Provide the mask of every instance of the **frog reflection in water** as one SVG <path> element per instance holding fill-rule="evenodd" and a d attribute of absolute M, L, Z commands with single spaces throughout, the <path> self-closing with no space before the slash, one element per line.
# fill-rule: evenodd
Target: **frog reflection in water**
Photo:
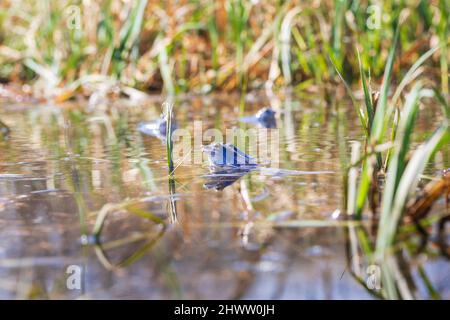
<path fill-rule="evenodd" d="M 206 189 L 212 189 L 221 190 L 230 185 L 246 174 L 258 168 L 258 164 L 254 158 L 244 153 L 235 146 L 231 144 L 213 143 L 203 147 L 203 152 L 207 154 L 210 166 L 210 173 L 212 174 L 206 176 L 207 180 L 204 185 Z"/>

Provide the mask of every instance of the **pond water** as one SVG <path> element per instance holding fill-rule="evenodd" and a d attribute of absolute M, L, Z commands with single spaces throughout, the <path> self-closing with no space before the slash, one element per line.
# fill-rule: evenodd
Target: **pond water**
<path fill-rule="evenodd" d="M 287 97 L 271 100 L 262 95 L 248 95 L 244 113 L 239 113 L 239 96 L 224 94 L 215 96 L 178 98 L 173 105 L 178 126 L 192 131 L 193 120 L 201 120 L 204 128 L 251 127 L 239 122 L 239 117 L 252 115 L 269 104 L 277 110 L 277 124 L 279 135 L 279 167 L 289 173 L 268 175 L 253 171 L 220 191 L 205 188 L 209 171 L 207 161 L 197 164 L 188 162 L 177 163 L 173 179 L 169 179 L 165 144 L 159 138 L 142 135 L 137 129 L 139 122 L 159 118 L 162 99 L 158 97 L 138 102 L 123 100 L 102 103 L 92 109 L 87 102 L 72 102 L 64 105 L 0 103 L 0 119 L 12 128 L 9 138 L 0 141 L 0 298 L 81 299 L 161 299 L 373 299 L 373 295 L 350 274 L 346 248 L 348 227 L 342 219 L 343 184 L 340 160 L 342 142 L 363 139 L 362 131 L 353 108 L 346 102 L 339 103 L 339 111 L 315 97 Z M 422 276 L 415 267 L 419 264 L 441 298 L 450 298 L 450 263 L 435 253 L 408 258 L 412 283 L 419 299 L 431 297 Z M 422 110 L 416 134 L 421 140 L 436 127 L 437 110 Z M 438 159 L 428 171 L 431 176 L 450 165 L 448 159 Z M 103 213 L 107 214 L 97 243 L 92 236 L 96 222 Z M 80 283 L 71 277 L 80 274 Z"/>

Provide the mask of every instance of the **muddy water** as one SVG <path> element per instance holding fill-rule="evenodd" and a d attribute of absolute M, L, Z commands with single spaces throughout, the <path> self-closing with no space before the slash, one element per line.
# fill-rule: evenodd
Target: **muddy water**
<path fill-rule="evenodd" d="M 161 140 L 137 132 L 138 122 L 157 118 L 161 110 L 159 97 L 143 102 L 116 101 L 90 108 L 87 102 L 71 103 L 63 106 L 41 105 L 20 105 L 3 102 L 0 107 L 0 118 L 12 128 L 9 138 L 0 142 L 0 298 L 39 298 L 43 299 L 76 298 L 120 298 L 157 299 L 161 298 L 222 299 L 248 298 L 277 299 L 370 299 L 374 296 L 350 275 L 346 249 L 347 229 L 340 220 L 343 190 L 340 160 L 343 142 L 362 139 L 362 132 L 352 108 L 346 103 L 339 103 L 338 111 L 315 98 L 293 98 L 270 101 L 265 97 L 248 96 L 245 114 L 239 114 L 238 97 L 226 95 L 206 98 L 197 97 L 175 101 L 176 119 L 180 127 L 192 130 L 193 120 L 202 120 L 205 129 L 240 127 L 239 116 L 252 114 L 270 103 L 280 111 L 277 123 L 280 135 L 280 169 L 301 171 L 301 174 L 269 175 L 252 172 L 221 191 L 205 189 L 205 175 L 209 173 L 207 163 L 199 164 L 184 162 L 177 166 L 173 181 L 169 183 L 165 145 Z M 433 253 L 418 259 L 411 258 L 411 278 L 417 298 L 429 298 L 430 294 L 416 268 L 420 264 L 441 298 L 450 298 L 450 263 Z M 423 138 L 436 124 L 436 111 L 424 109 L 419 120 L 418 138 Z M 433 175 L 449 165 L 448 154 L 437 158 L 427 172 Z M 103 213 L 107 215 L 97 242 L 92 235 L 96 222 Z"/>

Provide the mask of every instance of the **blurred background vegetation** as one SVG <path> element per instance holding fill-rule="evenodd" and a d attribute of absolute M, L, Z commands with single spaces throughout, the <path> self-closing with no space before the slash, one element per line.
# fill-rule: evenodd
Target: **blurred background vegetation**
<path fill-rule="evenodd" d="M 427 0 L 368 1 L 350 0 L 271 1 L 264 0 L 172 1 L 83 0 L 75 1 L 53 0 L 32 1 L 28 0 L 3 0 L 0 5 L 0 81 L 34 85 L 28 89 L 36 96 L 54 97 L 64 100 L 81 91 L 87 94 L 86 83 L 118 84 L 148 92 L 154 91 L 174 94 L 187 92 L 206 93 L 216 90 L 248 90 L 262 88 L 277 88 L 288 85 L 296 90 L 320 88 L 337 80 L 334 63 L 348 82 L 359 79 L 357 48 L 360 52 L 362 63 L 374 84 L 380 83 L 398 20 L 402 24 L 393 72 L 394 80 L 401 77 L 420 56 L 432 47 L 440 47 L 424 66 L 429 79 L 447 95 L 448 89 L 449 0 Z"/>

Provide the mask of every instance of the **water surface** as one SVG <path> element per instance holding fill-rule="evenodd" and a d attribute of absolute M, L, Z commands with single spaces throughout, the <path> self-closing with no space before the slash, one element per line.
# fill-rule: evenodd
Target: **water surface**
<path fill-rule="evenodd" d="M 239 114 L 239 98 L 232 95 L 181 98 L 174 102 L 178 126 L 192 130 L 193 120 L 202 120 L 205 128 L 243 127 L 239 120 L 270 104 L 280 112 L 277 121 L 280 137 L 280 168 L 315 173 L 281 176 L 272 176 L 251 172 L 221 191 L 205 189 L 205 175 L 209 173 L 207 164 L 183 163 L 177 167 L 173 181 L 169 182 L 165 146 L 160 139 L 143 135 L 136 129 L 139 122 L 159 118 L 161 101 L 159 97 L 142 102 L 118 101 L 91 109 L 85 101 L 64 105 L 14 105 L 5 101 L 0 106 L 0 118 L 12 128 L 10 138 L 0 142 L 0 299 L 20 298 L 155 299 L 165 298 L 212 299 L 367 299 L 374 298 L 349 272 L 346 249 L 347 229 L 338 216 L 342 207 L 343 193 L 339 143 L 362 139 L 362 132 L 352 106 L 345 102 L 339 103 L 339 108 L 329 106 L 319 98 L 285 98 L 271 102 L 262 95 L 249 96 L 244 114 Z M 430 281 L 443 299 L 450 297 L 450 263 L 436 255 L 428 255 L 423 264 Z M 436 125 L 438 117 L 434 110 L 423 110 L 419 120 L 418 138 L 423 139 Z M 67 288 L 67 268 L 72 265 L 79 266 L 83 276 L 81 290 Z M 429 294 L 413 265 L 411 272 L 418 298 L 429 298 Z M 108 212 L 97 246 L 91 236 L 97 219 L 99 212 Z M 450 165 L 448 158 L 441 157 L 427 170 L 432 176 Z"/>

